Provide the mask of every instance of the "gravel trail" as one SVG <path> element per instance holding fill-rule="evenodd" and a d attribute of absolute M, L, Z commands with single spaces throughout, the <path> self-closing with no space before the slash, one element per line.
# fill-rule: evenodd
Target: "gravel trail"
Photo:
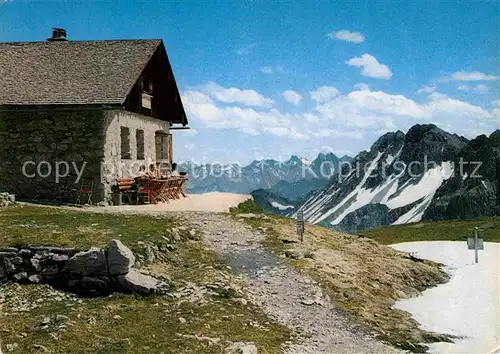
<path fill-rule="evenodd" d="M 400 351 L 379 342 L 362 330 L 349 322 L 345 316 L 328 297 L 323 294 L 321 288 L 309 277 L 287 266 L 277 257 L 264 250 L 260 243 L 265 238 L 263 234 L 226 215 L 205 213 L 183 213 L 179 215 L 201 230 L 204 237 L 204 242 L 217 252 L 246 282 L 249 299 L 258 305 L 272 318 L 294 330 L 301 336 L 300 344 L 292 344 L 283 350 L 285 354 L 340 353 L 395 353 Z"/>
<path fill-rule="evenodd" d="M 252 228 L 228 215 L 209 212 L 196 212 L 192 211 L 176 212 L 142 209 L 135 210 L 103 208 L 88 208 L 88 212 L 101 212 L 125 214 L 164 215 L 179 217 L 200 230 L 203 236 L 203 242 L 221 256 L 224 261 L 244 280 L 247 286 L 247 294 L 249 299 L 263 309 L 266 314 L 280 323 L 294 330 L 300 337 L 299 344 L 289 343 L 284 349 L 283 354 L 368 353 L 374 354 L 391 353 L 402 353 L 402 351 L 380 342 L 352 323 L 311 278 L 286 265 L 280 258 L 266 251 L 261 244 L 265 236 L 259 231 Z"/>

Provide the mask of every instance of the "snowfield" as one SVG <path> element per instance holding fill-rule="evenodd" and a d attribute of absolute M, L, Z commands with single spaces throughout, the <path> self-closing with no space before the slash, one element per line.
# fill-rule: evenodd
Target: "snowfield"
<path fill-rule="evenodd" d="M 492 353 L 500 348 L 500 243 L 484 243 L 485 250 L 479 251 L 479 264 L 474 264 L 474 251 L 467 249 L 466 242 L 440 241 L 430 242 L 410 242 L 391 245 L 396 250 L 414 253 L 415 257 L 423 258 L 444 264 L 446 270 L 451 276 L 449 282 L 427 290 L 417 297 L 398 301 L 394 307 L 409 312 L 419 322 L 422 329 L 439 333 L 448 334 L 460 337 L 453 343 L 438 343 L 428 344 L 431 353 Z"/>

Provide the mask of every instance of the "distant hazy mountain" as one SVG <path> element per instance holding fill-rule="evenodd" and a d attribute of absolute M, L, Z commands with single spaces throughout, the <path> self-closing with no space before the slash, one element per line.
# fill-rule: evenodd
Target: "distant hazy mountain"
<path fill-rule="evenodd" d="M 317 158 L 312 161 L 292 155 L 288 161 L 281 162 L 271 159 L 255 161 L 248 165 L 242 167 L 237 164 L 219 165 L 198 165 L 191 163 L 184 163 L 179 166 L 179 170 L 185 170 L 189 173 L 188 193 L 202 193 L 216 191 L 238 193 L 249 193 L 255 190 L 275 188 L 273 192 L 279 194 L 283 193 L 283 197 L 292 200 L 298 200 L 312 191 L 323 186 L 342 162 L 351 160 L 346 156 L 339 158 L 332 153 L 327 154 L 319 154 Z"/>
<path fill-rule="evenodd" d="M 344 166 L 339 174 L 334 175 L 322 189 L 311 194 L 293 210 L 302 209 L 304 218 L 310 222 L 347 231 L 356 231 L 381 225 L 398 224 L 428 220 L 437 220 L 500 215 L 500 129 L 489 136 L 482 135 L 472 140 L 448 133 L 431 124 L 414 126 L 405 134 L 401 131 L 385 134 L 376 141 L 369 151 L 363 151 L 353 159 L 350 166 Z"/>

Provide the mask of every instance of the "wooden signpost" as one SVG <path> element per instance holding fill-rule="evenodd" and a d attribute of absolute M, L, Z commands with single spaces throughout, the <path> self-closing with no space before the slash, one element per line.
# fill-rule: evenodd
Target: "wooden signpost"
<path fill-rule="evenodd" d="M 304 227 L 303 212 L 304 211 L 299 210 L 297 213 L 297 233 L 299 236 L 301 242 L 303 242 Z"/>
<path fill-rule="evenodd" d="M 477 226 L 474 229 L 474 237 L 468 237 L 467 240 L 467 245 L 469 250 L 474 250 L 475 252 L 475 263 L 478 263 L 478 250 L 484 250 L 484 246 L 483 239 L 478 237 L 478 235 L 480 230 Z"/>

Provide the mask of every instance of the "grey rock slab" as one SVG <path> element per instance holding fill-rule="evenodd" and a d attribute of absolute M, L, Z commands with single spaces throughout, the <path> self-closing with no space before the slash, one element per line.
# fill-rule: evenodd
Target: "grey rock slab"
<path fill-rule="evenodd" d="M 55 262 L 64 262 L 68 260 L 69 258 L 70 257 L 66 254 L 53 254 L 51 259 Z"/>
<path fill-rule="evenodd" d="M 28 277 L 28 281 L 31 283 L 37 284 L 41 282 L 42 280 L 42 276 L 38 274 L 34 274 Z"/>
<path fill-rule="evenodd" d="M 17 282 L 22 281 L 28 279 L 28 274 L 25 272 L 21 272 L 13 275 L 13 279 Z"/>
<path fill-rule="evenodd" d="M 66 262 L 63 272 L 66 272 L 76 274 L 83 276 L 91 276 L 108 275 L 108 269 L 107 262 L 104 250 L 96 247 L 91 247 L 88 251 L 78 252 Z"/>
<path fill-rule="evenodd" d="M 141 273 L 135 269 L 132 268 L 127 274 L 117 276 L 117 280 L 120 285 L 124 288 L 135 293 L 143 295 L 149 295 L 153 293 L 157 290 L 159 283 L 156 279 L 150 276 Z"/>
<path fill-rule="evenodd" d="M 108 266 L 108 270 L 110 275 L 120 275 L 127 274 L 133 266 L 135 262 L 135 257 L 132 251 L 119 240 L 114 239 L 109 242 L 108 248 L 107 258 Z"/>
<path fill-rule="evenodd" d="M 30 261 L 31 264 L 35 271 L 40 272 L 42 269 L 41 265 L 39 260 L 35 258 L 31 258 Z"/>

